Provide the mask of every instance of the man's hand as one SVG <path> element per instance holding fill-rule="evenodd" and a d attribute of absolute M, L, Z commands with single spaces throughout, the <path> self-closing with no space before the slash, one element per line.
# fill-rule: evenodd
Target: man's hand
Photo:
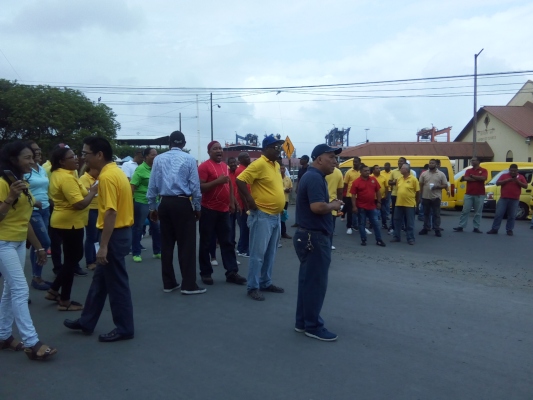
<path fill-rule="evenodd" d="M 201 216 L 201 211 L 194 211 L 195 216 L 195 220 L 198 221 L 200 220 Z"/>
<path fill-rule="evenodd" d="M 229 210 L 231 214 L 234 214 L 236 210 L 234 203 L 231 203 L 229 206 Z"/>
<path fill-rule="evenodd" d="M 344 202 L 338 199 L 334 199 L 330 204 L 332 205 L 332 209 L 335 211 L 339 211 L 342 207 L 344 204 Z"/>
<path fill-rule="evenodd" d="M 40 250 L 42 251 L 38 251 L 37 254 L 38 259 L 37 260 L 37 264 L 40 266 L 44 266 L 47 262 L 47 258 L 48 260 L 47 254 L 45 250 Z"/>
<path fill-rule="evenodd" d="M 217 184 L 218 185 L 226 184 L 230 182 L 230 180 L 229 176 L 221 175 L 215 181 Z"/>
<path fill-rule="evenodd" d="M 159 219 L 158 215 L 158 211 L 156 210 L 151 210 L 149 214 L 150 220 L 153 222 L 157 222 Z"/>
<path fill-rule="evenodd" d="M 108 264 L 107 256 L 108 250 L 106 246 L 100 246 L 100 247 L 96 255 L 96 260 L 97 264 L 104 265 Z"/>
<path fill-rule="evenodd" d="M 42 205 L 41 201 L 38 200 L 34 202 L 34 207 L 40 209 L 42 209 Z"/>
<path fill-rule="evenodd" d="M 376 204 L 376 209 L 379 210 L 381 209 L 381 204 L 382 203 L 378 202 Z"/>
<path fill-rule="evenodd" d="M 252 200 L 252 201 L 248 203 L 248 205 L 249 209 L 254 211 L 258 209 L 256 204 L 254 200 Z"/>

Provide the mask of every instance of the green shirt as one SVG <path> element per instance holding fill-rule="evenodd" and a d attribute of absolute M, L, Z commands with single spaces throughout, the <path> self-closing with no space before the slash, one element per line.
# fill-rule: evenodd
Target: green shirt
<path fill-rule="evenodd" d="M 130 184 L 136 187 L 133 197 L 135 202 L 144 204 L 148 204 L 148 200 L 146 196 L 148 190 L 148 186 L 152 168 L 144 161 L 135 171 L 131 179 Z"/>

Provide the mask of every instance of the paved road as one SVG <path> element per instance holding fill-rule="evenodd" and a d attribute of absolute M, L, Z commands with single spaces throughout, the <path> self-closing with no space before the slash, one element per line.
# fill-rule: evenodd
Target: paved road
<path fill-rule="evenodd" d="M 443 218 L 443 237 L 417 237 L 416 246 L 395 243 L 383 248 L 375 247 L 371 238 L 367 247 L 360 247 L 358 234 L 347 236 L 342 226 L 338 226 L 328 292 L 323 312 L 328 328 L 339 335 L 339 341 L 332 343 L 317 342 L 293 331 L 298 264 L 290 241 L 284 240 L 275 264 L 274 283 L 287 289 L 285 294 L 267 294 L 266 302 L 254 302 L 246 297 L 244 288 L 224 283 L 222 266 L 215 269 L 215 283 L 205 295 L 187 297 L 176 293 L 162 293 L 159 263 L 148 258 L 141 264 L 130 263 L 130 276 L 135 308 L 136 336 L 133 341 L 105 344 L 97 343 L 97 334 L 109 331 L 113 326 L 108 306 L 93 336 L 85 336 L 62 327 L 62 319 L 78 315 L 59 312 L 36 291 L 31 291 L 33 320 L 42 339 L 60 348 L 57 357 L 48 363 L 29 362 L 21 353 L 0 352 L 0 399 L 248 399 L 533 399 L 533 312 L 532 308 L 533 276 L 530 255 L 533 232 L 526 221 L 517 222 L 514 237 L 480 235 L 469 232 L 452 233 L 459 214 L 450 212 Z M 75 278 L 73 298 L 83 303 L 91 278 Z M 483 231 L 490 229 L 491 219 L 483 219 Z M 247 272 L 247 261 L 240 259 L 243 274 Z"/>

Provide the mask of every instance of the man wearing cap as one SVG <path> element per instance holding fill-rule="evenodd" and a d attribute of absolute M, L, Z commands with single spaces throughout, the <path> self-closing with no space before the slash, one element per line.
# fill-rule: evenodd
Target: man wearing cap
<path fill-rule="evenodd" d="M 124 172 L 130 181 L 135 171 L 139 165 L 143 163 L 144 160 L 143 155 L 143 150 L 141 149 L 137 149 L 136 151 L 133 159 L 122 164 L 121 168 Z"/>
<path fill-rule="evenodd" d="M 160 220 L 161 236 L 161 259 L 163 283 L 163 291 L 168 293 L 181 288 L 181 293 L 185 295 L 199 294 L 207 292 L 205 288 L 200 288 L 196 283 L 196 260 L 195 256 L 196 242 L 196 222 L 201 218 L 201 198 L 200 183 L 195 159 L 190 155 L 182 150 L 186 143 L 183 133 L 179 131 L 173 131 L 170 136 L 169 151 L 159 155 L 154 160 L 148 187 L 147 198 L 149 202 L 150 218 L 154 221 Z M 177 283 L 173 265 L 173 257 L 174 249 L 176 242 L 178 246 L 178 257 L 182 278 L 182 284 Z M 161 197 L 161 202 L 157 208 L 157 196 Z"/>
<path fill-rule="evenodd" d="M 240 195 L 245 199 L 249 214 L 247 223 L 250 230 L 249 253 L 250 257 L 247 284 L 248 296 L 255 300 L 261 301 L 265 299 L 262 292 L 284 293 L 283 289 L 272 284 L 271 278 L 273 265 L 280 237 L 280 214 L 283 210 L 285 205 L 285 199 L 282 180 L 280 178 L 280 166 L 276 160 L 280 156 L 283 140 L 278 140 L 271 134 L 262 141 L 262 156 L 249 165 L 236 179 Z M 247 188 L 247 183 L 250 187 L 251 193 Z"/>
<path fill-rule="evenodd" d="M 199 255 L 200 273 L 203 284 L 212 285 L 213 281 L 212 277 L 213 269 L 210 261 L 209 248 L 214 233 L 219 242 L 223 264 L 226 271 L 226 283 L 245 284 L 247 280 L 238 274 L 238 268 L 236 256 L 231 238 L 231 227 L 230 214 L 235 212 L 234 190 L 229 175 L 228 165 L 222 161 L 223 153 L 222 147 L 218 141 L 211 141 L 207 147 L 208 153 L 210 158 L 198 167 L 198 171 L 202 195 L 201 208 L 202 214 L 199 224 L 200 239 L 199 244 Z"/>
<path fill-rule="evenodd" d="M 342 200 L 335 199 L 330 202 L 327 183 L 325 176 L 333 173 L 336 165 L 335 155 L 339 154 L 343 149 L 332 148 L 324 143 L 315 147 L 311 156 L 313 163 L 300 183 L 296 202 L 297 206 L 296 210 L 299 226 L 293 238 L 293 242 L 296 253 L 300 261 L 295 329 L 296 332 L 305 332 L 306 336 L 323 341 L 333 341 L 337 340 L 337 335 L 327 330 L 320 315 L 327 288 L 328 272 L 331 260 L 331 238 L 333 231 L 333 222 L 330 212 L 339 210 L 343 204 Z"/>

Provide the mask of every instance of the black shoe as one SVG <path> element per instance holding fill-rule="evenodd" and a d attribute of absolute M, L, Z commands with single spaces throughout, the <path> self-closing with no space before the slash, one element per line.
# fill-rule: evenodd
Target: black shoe
<path fill-rule="evenodd" d="M 73 330 L 80 330 L 84 333 L 87 334 L 91 334 L 94 332 L 91 330 L 89 330 L 82 327 L 79 321 L 79 319 L 75 320 L 65 319 L 63 323 L 65 327 L 66 327 Z"/>
<path fill-rule="evenodd" d="M 437 237 L 441 237 L 442 235 L 440 230 L 436 230 L 435 232 L 435 236 Z"/>
<path fill-rule="evenodd" d="M 364 246 L 366 246 L 366 242 L 364 239 L 362 242 L 361 240 L 361 245 Z"/>
<path fill-rule="evenodd" d="M 201 276 L 201 279 L 204 284 L 209 285 L 213 285 L 214 283 L 214 282 L 211 276 Z"/>
<path fill-rule="evenodd" d="M 106 334 L 100 334 L 98 340 L 101 342 L 113 342 L 125 340 L 129 340 L 134 338 L 134 335 L 123 335 L 118 333 L 116 328 L 112 330 L 112 331 Z"/>
<path fill-rule="evenodd" d="M 382 228 L 386 230 L 389 230 L 388 226 L 386 224 L 382 224 Z"/>
<path fill-rule="evenodd" d="M 82 268 L 78 266 L 73 274 L 79 277 L 86 277 L 88 274 L 88 272 L 83 270 Z"/>
<path fill-rule="evenodd" d="M 463 228 L 461 227 L 455 227 L 454 226 L 453 231 L 458 232 L 463 232 Z M 476 229 L 478 228 L 474 229 L 474 232 Z"/>
<path fill-rule="evenodd" d="M 263 291 L 275 293 L 284 293 L 284 289 L 271 284 L 271 285 L 265 288 L 260 288 L 261 291 Z"/>
<path fill-rule="evenodd" d="M 226 278 L 226 282 L 231 283 L 233 283 L 241 285 L 247 283 L 247 279 L 241 276 L 236 272 L 232 272 L 234 273 L 230 273 Z"/>
<path fill-rule="evenodd" d="M 507 230 L 507 235 L 509 236 L 513 236 L 513 231 L 511 230 Z"/>
<path fill-rule="evenodd" d="M 422 229 L 419 233 L 419 235 L 427 235 L 428 231 L 427 229 Z"/>
<path fill-rule="evenodd" d="M 483 232 L 478 229 L 478 228 L 474 228 L 473 231 L 475 233 L 481 233 Z"/>
<path fill-rule="evenodd" d="M 248 291 L 247 295 L 253 299 L 253 300 L 260 301 L 264 301 L 265 299 L 263 295 L 259 290 L 255 289 L 254 290 Z"/>
<path fill-rule="evenodd" d="M 379 241 L 378 242 L 377 240 L 376 245 L 383 247 L 386 247 L 386 244 L 381 240 Z"/>
<path fill-rule="evenodd" d="M 498 234 L 498 231 L 494 229 L 492 229 L 488 231 L 487 234 Z"/>

